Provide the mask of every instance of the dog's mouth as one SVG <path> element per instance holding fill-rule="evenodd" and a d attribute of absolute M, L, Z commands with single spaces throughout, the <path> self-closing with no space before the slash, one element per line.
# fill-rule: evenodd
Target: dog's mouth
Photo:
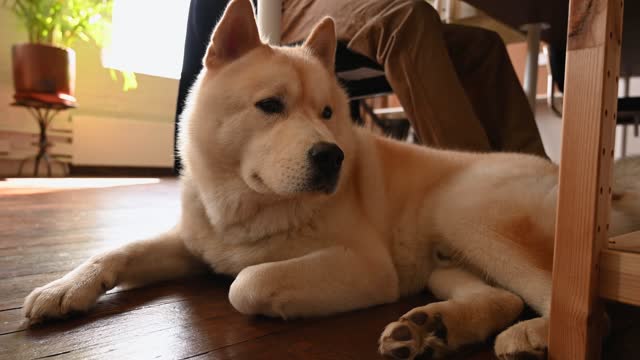
<path fill-rule="evenodd" d="M 260 174 L 256 172 L 252 172 L 250 176 L 250 182 L 247 183 L 253 190 L 259 193 L 265 194 L 273 192 L 272 191 L 272 190 L 267 184 Z"/>
<path fill-rule="evenodd" d="M 263 186 L 266 186 L 263 179 L 262 178 L 257 172 L 255 172 L 251 174 L 251 178 L 257 183 Z"/>
<path fill-rule="evenodd" d="M 256 171 L 251 174 L 251 187 L 256 191 L 264 194 L 273 192 L 282 195 L 295 196 L 296 193 L 320 193 L 329 195 L 334 193 L 336 190 L 339 182 L 340 170 L 338 169 L 337 171 L 329 173 L 313 170 L 311 174 L 308 176 L 306 181 L 302 182 L 303 185 L 292 192 L 280 192 L 274 191 L 269 187 L 265 181 Z"/>
<path fill-rule="evenodd" d="M 311 176 L 308 182 L 307 191 L 312 192 L 318 192 L 326 194 L 332 194 L 336 191 L 339 180 L 340 174 L 340 168 L 337 171 L 329 173 L 321 172 L 314 172 Z"/>

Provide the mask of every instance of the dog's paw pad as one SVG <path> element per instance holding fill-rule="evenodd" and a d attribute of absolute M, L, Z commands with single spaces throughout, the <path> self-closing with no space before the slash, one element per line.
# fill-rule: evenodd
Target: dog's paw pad
<path fill-rule="evenodd" d="M 408 326 L 402 325 L 393 330 L 391 334 L 391 338 L 398 341 L 407 341 L 412 339 L 412 335 L 410 330 Z"/>
<path fill-rule="evenodd" d="M 408 318 L 415 324 L 421 326 L 425 324 L 429 316 L 425 313 L 420 311 L 416 311 L 416 312 L 409 316 Z"/>
<path fill-rule="evenodd" d="M 447 336 L 448 331 L 446 326 L 443 321 L 441 313 L 436 313 L 430 316 L 426 313 L 420 310 L 413 310 L 403 317 L 403 318 L 407 319 L 415 325 L 426 340 L 433 342 L 438 342 L 444 344 L 448 344 Z"/>
<path fill-rule="evenodd" d="M 404 346 L 393 349 L 391 352 L 394 358 L 399 359 L 408 359 L 411 354 L 411 349 L 408 347 Z"/>
<path fill-rule="evenodd" d="M 442 314 L 436 313 L 431 315 L 421 309 L 416 309 L 411 311 L 397 321 L 390 324 L 386 327 L 381 336 L 379 350 L 381 354 L 390 359 L 413 359 L 417 356 L 421 354 L 423 359 L 436 358 L 448 353 L 449 351 L 447 344 L 447 329 L 442 319 Z"/>
<path fill-rule="evenodd" d="M 380 345 L 379 350 L 381 354 L 390 359 L 413 359 L 417 354 L 418 345 L 416 329 L 402 321 L 398 321 L 388 325 L 384 331 L 380 339 Z"/>
<path fill-rule="evenodd" d="M 442 314 L 437 313 L 432 317 L 428 317 L 423 326 L 426 330 L 428 332 L 434 337 L 446 344 L 448 343 L 447 339 L 448 331 L 442 319 Z"/>

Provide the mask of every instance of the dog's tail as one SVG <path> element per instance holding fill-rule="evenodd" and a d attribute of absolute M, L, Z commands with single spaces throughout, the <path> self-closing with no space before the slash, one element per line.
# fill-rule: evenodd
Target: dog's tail
<path fill-rule="evenodd" d="M 613 236 L 621 234 L 640 230 L 640 156 L 633 156 L 617 161 L 614 165 L 613 174 L 611 222 L 612 226 L 609 234 Z"/>

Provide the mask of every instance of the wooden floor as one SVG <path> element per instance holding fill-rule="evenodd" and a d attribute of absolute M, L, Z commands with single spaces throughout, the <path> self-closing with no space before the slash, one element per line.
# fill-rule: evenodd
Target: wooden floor
<path fill-rule="evenodd" d="M 29 328 L 23 323 L 21 308 L 24 297 L 33 289 L 61 276 L 92 255 L 133 240 L 153 235 L 173 225 L 179 213 L 179 186 L 175 179 L 165 179 L 155 184 L 122 186 L 123 184 L 153 182 L 149 180 L 106 179 L 86 181 L 74 179 L 55 184 L 32 182 L 26 184 L 0 181 L 0 359 L 141 359 L 158 358 L 181 359 L 315 359 L 340 360 L 379 359 L 376 349 L 378 336 L 384 326 L 412 308 L 435 300 L 426 293 L 405 299 L 397 303 L 326 318 L 289 321 L 241 315 L 232 308 L 226 297 L 230 279 L 213 275 L 180 281 L 168 282 L 133 290 L 114 289 L 104 296 L 88 314 Z M 638 359 L 640 352 L 640 309 L 617 304 L 608 308 L 615 327 L 603 359 Z M 488 344 L 471 349 L 455 358 L 478 360 L 495 359 Z"/>
<path fill-rule="evenodd" d="M 434 300 L 427 294 L 412 297 L 395 304 L 377 307 L 328 318 L 289 321 L 241 315 L 232 308 L 227 299 L 227 292 L 230 280 L 212 275 L 188 280 L 163 283 L 140 289 L 129 290 L 115 289 L 104 296 L 89 314 L 28 329 L 23 322 L 21 307 L 24 298 L 33 288 L 58 278 L 90 256 L 111 247 L 151 235 L 171 226 L 179 213 L 179 187 L 175 180 L 167 179 L 155 184 L 47 192 L 47 187 L 0 193 L 0 359 L 68 358 L 77 359 L 136 359 L 159 358 L 182 359 L 190 358 L 233 359 L 377 359 L 377 338 L 384 326 L 413 307 Z M 495 359 L 486 344 L 463 355 L 469 359 Z"/>

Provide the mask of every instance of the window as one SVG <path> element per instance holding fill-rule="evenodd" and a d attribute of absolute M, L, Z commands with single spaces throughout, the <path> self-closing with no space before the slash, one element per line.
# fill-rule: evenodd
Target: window
<path fill-rule="evenodd" d="M 105 67 L 144 74 L 170 78 L 180 78 L 189 5 L 189 0 L 169 0 L 165 1 L 149 0 L 115 0 L 113 11 L 113 22 L 111 46 L 103 51 L 102 60 Z"/>

